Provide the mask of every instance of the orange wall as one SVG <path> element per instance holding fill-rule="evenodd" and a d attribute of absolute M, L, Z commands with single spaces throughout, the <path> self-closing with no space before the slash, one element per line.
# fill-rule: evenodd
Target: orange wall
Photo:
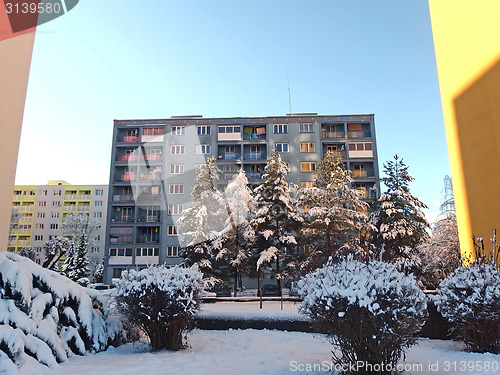
<path fill-rule="evenodd" d="M 467 255 L 472 249 L 472 235 L 483 238 L 487 248 L 491 250 L 492 231 L 500 228 L 500 39 L 500 0 L 483 0 L 479 1 L 461 0 L 448 1 L 442 0 L 429 0 L 429 4 L 440 89 L 454 191 L 462 254 Z"/>

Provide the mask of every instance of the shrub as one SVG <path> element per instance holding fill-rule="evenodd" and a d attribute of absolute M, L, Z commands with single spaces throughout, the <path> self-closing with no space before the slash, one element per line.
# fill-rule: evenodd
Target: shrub
<path fill-rule="evenodd" d="M 463 340 L 468 350 L 475 352 L 485 352 L 500 353 L 500 271 L 492 265 L 484 264 L 479 264 L 469 267 L 459 267 L 455 272 L 440 283 L 440 289 L 436 301 L 437 309 L 451 324 L 451 333 L 457 339 Z"/>
<path fill-rule="evenodd" d="M 426 297 L 416 285 L 414 277 L 405 275 L 397 271 L 394 265 L 376 261 L 364 263 L 349 258 L 339 263 L 334 263 L 330 260 L 326 265 L 307 275 L 299 283 L 300 292 L 304 299 L 300 307 L 300 312 L 310 316 L 312 324 L 327 334 L 331 343 L 340 353 L 332 351 L 334 364 L 345 370 L 346 373 L 355 372 L 384 374 L 390 372 L 404 355 L 406 349 L 414 344 L 416 334 L 423 325 L 426 307 Z M 354 365 L 357 371 L 351 371 Z"/>
<path fill-rule="evenodd" d="M 201 272 L 178 267 L 167 268 L 166 266 L 148 267 L 140 271 L 132 270 L 123 272 L 121 279 L 117 280 L 117 298 L 123 312 L 129 322 L 140 327 L 150 340 L 152 352 L 163 349 L 178 350 L 185 346 L 184 333 L 193 316 L 199 308 L 199 294 L 202 288 L 202 276 Z"/>
<path fill-rule="evenodd" d="M 0 364 L 0 372 L 8 367 L 13 374 L 19 366 L 20 373 L 26 373 L 23 367 L 35 360 L 51 368 L 74 354 L 83 355 L 88 351 L 95 352 L 104 351 L 120 331 L 120 326 L 118 322 L 108 317 L 108 309 L 98 292 L 88 291 L 76 283 L 57 273 L 41 267 L 25 257 L 5 252 L 0 252 Z"/>

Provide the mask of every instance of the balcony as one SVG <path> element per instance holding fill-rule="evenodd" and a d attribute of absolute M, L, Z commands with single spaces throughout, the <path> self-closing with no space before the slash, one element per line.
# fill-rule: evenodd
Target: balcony
<path fill-rule="evenodd" d="M 29 246 L 31 244 L 31 240 L 18 240 L 17 242 L 18 246 Z"/>
<path fill-rule="evenodd" d="M 133 154 L 123 154 L 125 155 L 121 155 L 117 156 L 117 161 L 120 162 L 136 161 L 138 160 L 137 155 Z"/>
<path fill-rule="evenodd" d="M 140 194 L 137 200 L 140 201 L 145 201 L 160 202 L 161 200 L 161 196 L 158 194 L 154 194 L 142 193 L 144 194 Z"/>
<path fill-rule="evenodd" d="M 27 206 L 21 206 L 21 211 L 33 211 L 34 209 L 34 205 L 31 205 Z"/>
<path fill-rule="evenodd" d="M 132 194 L 114 194 L 112 200 L 114 201 L 112 202 L 122 201 L 126 201 L 126 202 L 130 201 L 134 201 L 134 195 Z"/>
<path fill-rule="evenodd" d="M 113 215 L 111 219 L 112 222 L 132 222 L 134 221 L 134 217 L 131 215 Z"/>
<path fill-rule="evenodd" d="M 118 176 L 117 182 L 126 182 L 135 181 L 135 174 L 133 173 L 126 173 Z"/>
<path fill-rule="evenodd" d="M 76 205 L 69 205 L 67 206 L 63 206 L 63 211 L 76 211 Z"/>
<path fill-rule="evenodd" d="M 110 256 L 108 261 L 109 265 L 132 265 L 132 256 Z"/>
<path fill-rule="evenodd" d="M 244 160 L 256 160 L 267 159 L 267 155 L 266 151 L 250 151 L 248 152 L 244 152 Z"/>
<path fill-rule="evenodd" d="M 359 131 L 348 131 L 348 138 L 367 138 L 371 137 L 370 131 L 368 130 L 361 130 Z"/>
<path fill-rule="evenodd" d="M 138 222 L 150 222 L 155 223 L 160 222 L 161 218 L 160 219 L 160 214 L 156 214 L 158 215 L 142 215 L 138 217 Z"/>
<path fill-rule="evenodd" d="M 13 198 L 13 200 L 20 200 L 21 199 L 21 195 L 14 195 Z"/>
<path fill-rule="evenodd" d="M 131 236 L 111 236 L 110 239 L 110 243 L 133 243 L 133 236 L 129 235 Z"/>
<path fill-rule="evenodd" d="M 17 240 L 9 240 L 8 243 L 9 246 L 15 246 L 17 244 Z"/>
<path fill-rule="evenodd" d="M 147 161 L 161 161 L 163 160 L 162 155 L 154 154 L 150 155 L 142 155 L 142 160 Z"/>
<path fill-rule="evenodd" d="M 248 180 L 258 180 L 262 179 L 263 173 L 264 172 L 256 172 L 246 171 L 246 176 Z"/>
<path fill-rule="evenodd" d="M 266 140 L 266 127 L 264 126 L 259 126 L 257 127 L 244 127 L 243 130 L 243 140 Z"/>
<path fill-rule="evenodd" d="M 128 143 L 132 143 L 139 142 L 139 137 L 137 136 L 127 135 L 129 136 L 125 136 L 122 138 L 122 142 Z"/>
<path fill-rule="evenodd" d="M 158 234 L 150 235 L 152 234 L 148 234 L 146 235 L 139 235 L 137 239 L 137 243 L 159 243 L 159 236 Z"/>
<path fill-rule="evenodd" d="M 77 209 L 79 211 L 90 211 L 90 205 L 81 205 L 83 206 L 78 206 Z"/>
<path fill-rule="evenodd" d="M 154 181 L 158 182 L 161 181 L 161 174 L 155 173 L 150 173 L 146 174 L 140 174 L 140 181 Z"/>
<path fill-rule="evenodd" d="M 33 217 L 31 216 L 27 217 L 22 217 L 18 220 L 21 222 L 29 222 L 33 220 Z"/>
<path fill-rule="evenodd" d="M 323 139 L 341 138 L 345 138 L 345 132 L 339 131 L 326 131 L 322 130 L 321 135 Z"/>
<path fill-rule="evenodd" d="M 222 152 L 224 153 L 219 153 L 218 158 L 220 160 L 240 160 L 241 158 L 241 152 Z"/>
<path fill-rule="evenodd" d="M 75 194 L 66 194 L 68 195 L 64 195 L 64 199 L 67 200 L 75 200 L 77 199 L 77 195 Z"/>
<path fill-rule="evenodd" d="M 89 194 L 82 194 L 84 195 L 80 195 L 79 194 L 78 199 L 83 200 L 89 200 L 91 199 L 91 195 Z"/>

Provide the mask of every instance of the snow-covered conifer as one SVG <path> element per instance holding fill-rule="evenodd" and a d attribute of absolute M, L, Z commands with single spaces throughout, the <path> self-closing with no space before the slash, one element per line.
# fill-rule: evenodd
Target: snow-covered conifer
<path fill-rule="evenodd" d="M 268 264 L 272 261 L 276 261 L 276 273 L 282 272 L 281 266 L 288 267 L 294 266 L 294 262 L 297 257 L 296 252 L 296 236 L 299 225 L 303 222 L 303 218 L 298 214 L 295 200 L 292 198 L 290 189 L 285 179 L 288 172 L 288 167 L 281 159 L 280 154 L 274 150 L 267 163 L 263 177 L 266 181 L 255 189 L 256 196 L 255 196 L 257 207 L 253 220 L 258 235 L 260 239 L 261 254 L 257 262 L 258 269 L 264 264 Z"/>
<path fill-rule="evenodd" d="M 218 238 L 214 243 L 214 249 L 217 253 L 216 258 L 216 262 L 224 262 L 232 269 L 234 277 L 234 293 L 236 294 L 238 285 L 247 262 L 251 255 L 251 251 L 255 238 L 255 233 L 254 228 L 250 221 L 251 215 L 255 208 L 255 202 L 251 191 L 248 187 L 248 181 L 243 169 L 241 169 L 228 184 L 223 194 L 227 212 L 227 218 L 225 222 L 225 227 Z"/>
<path fill-rule="evenodd" d="M 309 255 L 302 266 L 310 271 L 324 264 L 328 258 L 336 253 L 340 248 L 347 249 L 347 247 L 354 248 L 355 238 L 362 238 L 375 228 L 368 223 L 368 204 L 360 199 L 361 193 L 357 190 L 350 187 L 350 171 L 345 170 L 344 163 L 331 152 L 326 152 L 323 161 L 319 164 L 315 175 L 316 179 L 316 186 L 302 190 L 300 197 L 301 206 L 304 212 L 304 218 L 307 223 L 303 228 L 306 243 L 315 249 Z M 356 249 L 362 249 L 358 245 Z"/>
<path fill-rule="evenodd" d="M 44 261 L 42 267 L 54 270 L 57 268 L 57 264 L 60 258 L 66 255 L 67 252 L 72 248 L 73 242 L 67 238 L 58 236 L 49 240 L 45 242 L 43 247 L 44 251 Z"/>
<path fill-rule="evenodd" d="M 82 234 L 80 239 L 78 242 L 79 244 L 77 248 L 70 251 L 68 257 L 63 265 L 62 270 L 67 277 L 74 281 L 75 281 L 81 278 L 88 277 L 90 273 L 88 255 L 87 249 L 88 247 L 85 236 Z"/>
<path fill-rule="evenodd" d="M 177 222 L 180 233 L 182 237 L 184 250 L 183 255 L 187 264 L 196 268 L 203 272 L 207 283 L 211 278 L 213 251 L 213 242 L 218 238 L 220 233 L 225 226 L 225 220 L 227 216 L 227 211 L 222 194 L 216 189 L 215 184 L 219 177 L 220 171 L 215 164 L 214 157 L 207 159 L 206 167 L 198 167 L 197 174 L 191 194 L 193 206 L 183 210 L 180 217 Z"/>
<path fill-rule="evenodd" d="M 420 260 L 417 255 L 416 247 L 430 236 L 427 232 L 429 225 L 421 209 L 428 207 L 418 199 L 411 194 L 408 185 L 414 178 L 408 174 L 408 168 L 396 154 L 394 159 L 384 164 L 385 177 L 381 179 L 387 187 L 387 191 L 379 198 L 371 215 L 371 221 L 378 230 L 376 237 L 378 246 L 383 249 L 382 259 L 395 263 L 399 262 L 406 271 L 414 271 L 420 267 Z"/>
<path fill-rule="evenodd" d="M 33 261 L 34 261 L 37 259 L 38 255 L 38 251 L 34 247 L 30 246 L 26 247 L 24 247 L 20 250 L 19 255 L 28 258 Z"/>
<path fill-rule="evenodd" d="M 61 231 L 63 234 L 74 242 L 75 248 L 80 248 L 80 241 L 86 242 L 88 252 L 88 247 L 94 245 L 94 240 L 92 234 L 101 226 L 98 220 L 90 217 L 88 213 L 80 213 L 72 214 L 72 213 L 63 218 L 63 222 L 61 227 Z"/>

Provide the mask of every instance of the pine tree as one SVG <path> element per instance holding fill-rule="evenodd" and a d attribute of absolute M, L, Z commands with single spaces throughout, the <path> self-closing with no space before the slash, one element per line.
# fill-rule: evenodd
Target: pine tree
<path fill-rule="evenodd" d="M 394 159 L 384 164 L 385 177 L 381 179 L 387 187 L 387 191 L 380 197 L 371 216 L 371 221 L 378 228 L 377 243 L 382 252 L 382 259 L 393 263 L 401 262 L 405 271 L 415 271 L 420 267 L 416 249 L 418 245 L 429 238 L 427 231 L 430 227 L 421 209 L 428 207 L 411 194 L 408 185 L 414 178 L 408 174 L 408 168 L 396 154 Z"/>
<path fill-rule="evenodd" d="M 306 242 L 313 250 L 302 265 L 305 271 L 309 272 L 323 265 L 329 257 L 337 254 L 341 248 L 345 250 L 349 247 L 353 247 L 356 238 L 361 239 L 374 228 L 368 222 L 367 213 L 370 205 L 360 199 L 361 193 L 357 190 L 350 187 L 350 171 L 345 170 L 343 161 L 331 152 L 326 152 L 323 161 L 319 164 L 315 175 L 317 183 L 315 187 L 302 190 L 300 199 L 306 222 L 303 232 Z"/>
<path fill-rule="evenodd" d="M 296 236 L 298 227 L 303 221 L 302 217 L 298 214 L 295 203 L 291 196 L 291 192 L 285 178 L 288 172 L 288 168 L 281 158 L 277 151 L 273 152 L 267 163 L 263 177 L 266 181 L 255 189 L 257 208 L 253 221 L 257 233 L 260 238 L 261 251 L 257 263 L 257 271 L 264 265 L 276 260 L 276 273 L 280 276 L 282 264 L 287 268 L 295 268 L 297 256 L 295 252 L 296 248 Z"/>
<path fill-rule="evenodd" d="M 233 178 L 229 183 L 224 192 L 224 199 L 228 216 L 225 222 L 225 227 L 220 236 L 214 243 L 214 248 L 217 252 L 216 259 L 217 262 L 223 262 L 229 266 L 233 272 L 234 278 L 234 295 L 236 295 L 239 282 L 246 267 L 246 264 L 251 255 L 251 251 L 255 238 L 255 231 L 250 221 L 250 217 L 255 208 L 255 202 L 251 191 L 248 187 L 248 181 L 243 168 Z"/>
<path fill-rule="evenodd" d="M 24 247 L 20 250 L 19 255 L 24 257 L 28 258 L 33 261 L 36 261 L 38 254 L 37 249 L 31 246 L 27 246 L 29 247 Z"/>
<path fill-rule="evenodd" d="M 192 191 L 191 195 L 193 206 L 184 210 L 177 222 L 179 227 L 179 232 L 183 237 L 183 243 L 184 247 L 183 256 L 187 265 L 203 272 L 206 284 L 213 283 L 218 280 L 212 279 L 213 242 L 217 239 L 224 227 L 224 223 L 227 213 L 222 194 L 216 189 L 215 184 L 219 177 L 220 171 L 215 164 L 214 157 L 207 159 L 206 166 L 202 167 L 198 167 L 197 174 Z"/>

